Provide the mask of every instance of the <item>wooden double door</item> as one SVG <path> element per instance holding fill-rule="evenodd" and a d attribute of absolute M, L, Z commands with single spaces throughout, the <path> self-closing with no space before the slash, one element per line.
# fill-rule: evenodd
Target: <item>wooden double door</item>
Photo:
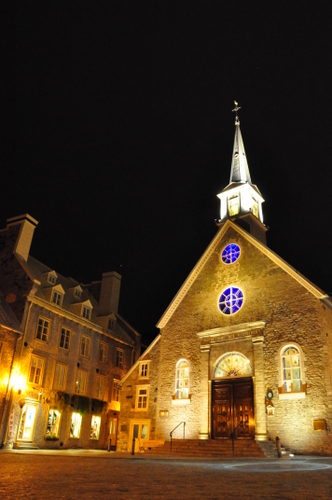
<path fill-rule="evenodd" d="M 253 439 L 255 431 L 254 422 L 253 387 L 253 383 L 251 378 L 240 379 L 213 381 L 212 390 L 212 437 L 216 439 L 230 439 L 233 432 L 235 438 L 249 439 Z"/>

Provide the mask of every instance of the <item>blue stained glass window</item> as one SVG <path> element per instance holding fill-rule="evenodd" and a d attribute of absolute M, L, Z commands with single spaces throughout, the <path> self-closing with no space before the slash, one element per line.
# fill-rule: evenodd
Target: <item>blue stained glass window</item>
<path fill-rule="evenodd" d="M 243 293 L 239 288 L 235 287 L 227 287 L 222 293 L 219 299 L 219 308 L 222 313 L 228 315 L 235 314 L 242 307 L 244 299 Z"/>
<path fill-rule="evenodd" d="M 231 243 L 226 246 L 222 252 L 222 261 L 226 264 L 231 264 L 235 262 L 239 258 L 240 254 L 240 248 L 237 244 Z"/>

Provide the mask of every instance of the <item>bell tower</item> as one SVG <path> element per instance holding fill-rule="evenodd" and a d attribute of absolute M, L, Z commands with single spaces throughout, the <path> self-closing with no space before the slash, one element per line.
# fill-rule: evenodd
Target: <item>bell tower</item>
<path fill-rule="evenodd" d="M 218 226 L 222 225 L 229 219 L 236 223 L 266 245 L 266 234 L 267 228 L 263 222 L 262 204 L 264 200 L 257 186 L 252 184 L 246 155 L 240 127 L 240 121 L 238 116 L 239 106 L 235 100 L 235 108 L 231 111 L 235 112 L 235 133 L 230 175 L 230 179 L 229 183 L 218 196 L 220 200 L 220 218 L 216 221 Z"/>

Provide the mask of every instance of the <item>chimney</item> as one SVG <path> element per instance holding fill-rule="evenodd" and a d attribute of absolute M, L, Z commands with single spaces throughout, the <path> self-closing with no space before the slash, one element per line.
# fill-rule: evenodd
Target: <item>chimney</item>
<path fill-rule="evenodd" d="M 105 316 L 110 314 L 113 312 L 118 312 L 119 298 L 120 294 L 121 280 L 121 275 L 114 271 L 110 272 L 102 273 L 102 278 L 100 295 L 99 304 L 99 316 Z"/>
<path fill-rule="evenodd" d="M 28 258 L 34 231 L 39 222 L 28 214 L 24 214 L 19 216 L 7 219 L 7 229 L 12 228 L 15 230 L 15 226 L 16 226 L 18 234 L 13 252 L 19 255 L 27 262 Z"/>

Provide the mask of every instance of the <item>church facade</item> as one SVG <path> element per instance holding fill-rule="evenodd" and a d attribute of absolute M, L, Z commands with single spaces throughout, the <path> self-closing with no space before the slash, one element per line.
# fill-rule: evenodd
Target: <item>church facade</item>
<path fill-rule="evenodd" d="M 296 454 L 332 454 L 332 442 L 330 430 L 332 422 L 332 299 L 304 277 L 266 246 L 266 228 L 263 222 L 263 198 L 257 186 L 252 184 L 237 112 L 239 108 L 236 103 L 235 136 L 229 185 L 218 195 L 221 207 L 217 233 L 159 321 L 160 333 L 122 380 L 120 420 L 117 447 L 120 452 L 130 450 L 134 438 L 136 449 L 154 441 L 169 440 L 170 432 L 178 425 L 172 436 L 181 438 L 185 422 L 186 439 L 223 439 L 274 440 L 279 437 L 282 444 Z"/>

